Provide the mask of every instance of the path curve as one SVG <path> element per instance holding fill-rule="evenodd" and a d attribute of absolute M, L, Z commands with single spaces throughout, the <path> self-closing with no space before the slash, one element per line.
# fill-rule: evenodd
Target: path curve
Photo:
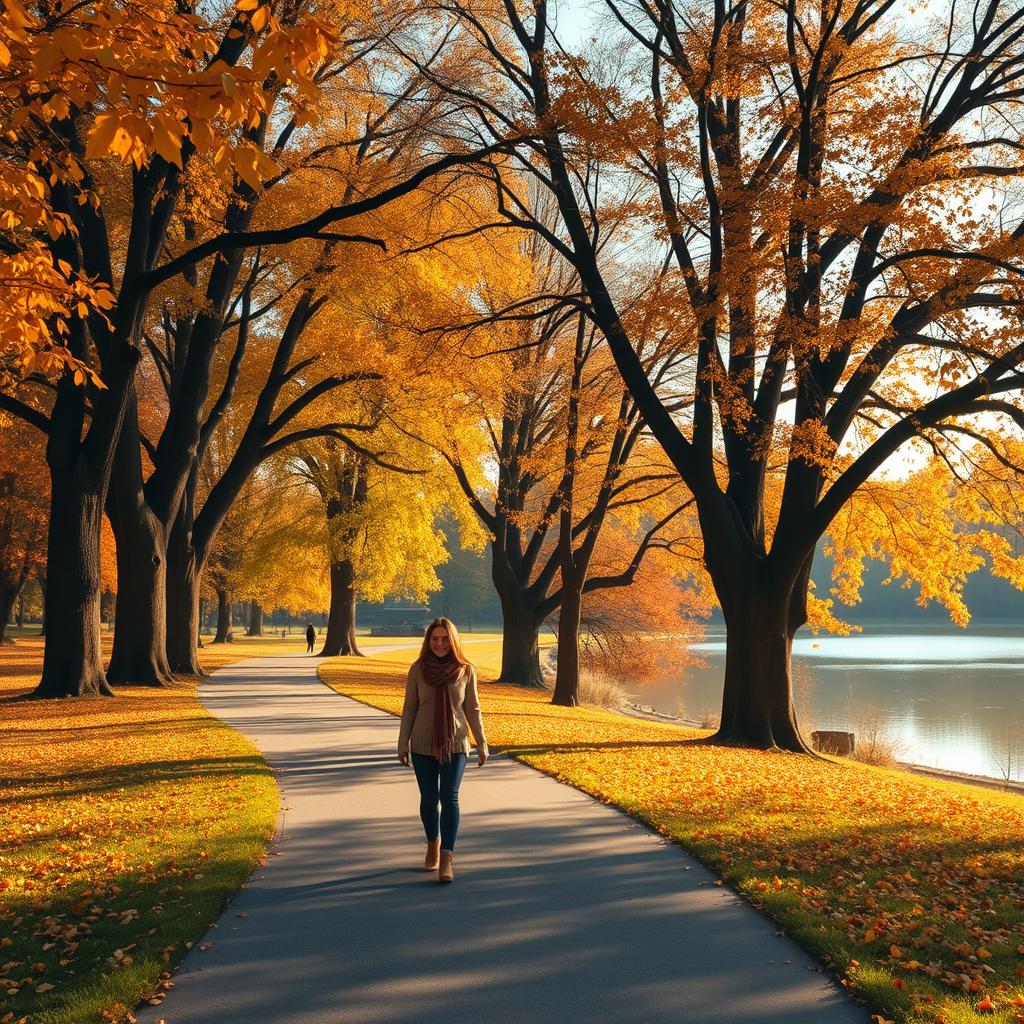
<path fill-rule="evenodd" d="M 443 886 L 417 868 L 423 847 L 413 775 L 395 760 L 397 720 L 335 693 L 317 679 L 314 658 L 294 656 L 256 659 L 219 670 L 199 691 L 205 707 L 253 740 L 276 773 L 284 806 L 270 854 L 209 933 L 188 954 L 163 1005 L 138 1011 L 139 1024 L 560 1024 L 568 1020 L 598 1024 L 867 1024 L 868 1016 L 767 920 L 726 889 L 714 886 L 714 876 L 677 847 L 625 815 L 510 759 L 496 756 L 484 769 L 468 768 L 462 793 L 463 827 L 457 848 L 455 885 Z"/>

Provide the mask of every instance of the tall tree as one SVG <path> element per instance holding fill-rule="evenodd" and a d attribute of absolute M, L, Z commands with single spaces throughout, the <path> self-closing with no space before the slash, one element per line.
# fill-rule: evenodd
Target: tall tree
<path fill-rule="evenodd" d="M 554 233 L 521 202 L 519 185 L 495 166 L 495 183 L 508 223 L 539 234 L 574 267 L 587 295 L 587 314 L 604 334 L 630 395 L 696 501 L 706 563 L 729 628 L 720 741 L 804 751 L 793 709 L 790 674 L 791 639 L 808 616 L 808 579 L 815 546 L 858 490 L 899 450 L 918 437 L 941 451 L 966 429 L 986 438 L 1021 425 L 1024 348 L 1018 335 L 1024 227 L 1012 198 L 1021 175 L 1019 98 L 1024 87 L 1024 10 L 1008 0 L 950 4 L 948 21 L 905 43 L 897 0 L 843 0 L 701 4 L 680 0 L 629 5 L 607 0 L 617 54 L 585 55 L 555 39 L 549 4 L 501 0 L 501 17 L 487 22 L 460 7 L 464 32 L 480 42 L 479 57 L 508 85 L 505 93 L 477 91 L 464 97 L 476 130 L 504 133 L 512 122 L 510 95 L 524 105 L 541 141 L 522 151 L 515 170 L 557 203 L 563 230 Z M 637 234 L 666 259 L 676 287 L 677 338 L 688 353 L 695 383 L 691 413 L 676 416 L 642 361 L 615 292 L 619 262 L 600 251 L 601 223 L 631 195 Z M 586 173 L 596 154 L 629 185 L 596 194 Z"/>
<path fill-rule="evenodd" d="M 184 252 L 174 261 L 161 263 L 163 246 L 187 165 L 196 154 L 220 153 L 221 173 L 238 173 L 255 185 L 269 172 L 240 127 L 266 118 L 266 80 L 299 83 L 326 51 L 329 34 L 312 19 L 284 29 L 266 8 L 247 0 L 222 20 L 220 33 L 194 12 L 168 4 L 111 3 L 58 9 L 42 3 L 36 12 L 8 4 L 22 22 L 3 81 L 3 100 L 15 132 L 3 140 L 5 169 L 51 181 L 42 196 L 62 228 L 51 231 L 50 258 L 68 280 L 101 281 L 109 290 L 119 275 L 116 307 L 101 295 L 78 306 L 70 320 L 54 309 L 54 337 L 64 341 L 72 369 L 59 377 L 49 416 L 5 392 L 0 404 L 45 431 L 51 482 L 47 576 L 62 583 L 46 588 L 47 643 L 38 697 L 109 693 L 99 649 L 99 532 L 120 430 L 131 399 L 147 297 L 156 285 L 206 256 L 237 243 L 226 235 L 207 241 L 207 250 Z M 108 160 L 122 161 L 128 169 L 126 187 L 105 191 L 101 185 Z M 24 261 L 37 242 L 14 224 L 8 252 Z M 123 234 L 116 226 L 126 190 L 130 212 Z"/>
<path fill-rule="evenodd" d="M 322 280 L 336 264 L 357 265 L 372 273 L 340 239 L 323 246 L 307 245 L 302 257 L 313 253 L 313 264 L 295 254 L 275 269 L 255 256 L 246 275 L 242 248 L 189 270 L 152 313 L 152 331 L 143 336 L 167 394 L 168 415 L 147 454 L 140 449 L 137 402 L 130 403 L 122 435 L 109 505 L 118 535 L 122 577 L 134 581 L 123 591 L 109 674 L 112 682 L 143 682 L 158 686 L 168 678 L 165 605 L 167 552 L 173 522 L 209 429 L 204 420 L 230 402 L 238 372 L 253 373 L 252 361 L 244 358 L 251 318 L 277 315 L 260 282 L 270 276 L 278 290 L 298 296 L 278 350 L 294 349 L 331 289 Z M 401 24 L 408 14 L 400 4 L 383 22 L 380 13 L 353 8 L 331 26 L 340 38 L 332 58 L 318 65 L 311 79 L 317 88 L 321 122 L 314 131 L 302 130 L 306 111 L 289 109 L 284 80 L 268 84 L 267 116 L 246 134 L 266 166 L 287 162 L 287 169 L 257 187 L 239 176 L 225 192 L 210 188 L 208 169 L 198 164 L 182 195 L 180 234 L 189 246 L 217 231 L 240 232 L 254 225 L 272 230 L 300 209 L 316 208 L 328 178 L 343 203 L 351 203 L 387 174 L 393 181 L 400 165 L 407 178 L 423 168 L 426 154 L 411 140 L 416 130 L 437 113 L 422 79 L 403 82 L 394 99 L 374 88 L 374 80 L 389 72 L 376 40 Z M 272 386 L 281 396 L 305 389 L 309 401 L 349 382 L 347 374 L 318 374 L 297 363 L 281 368 Z M 219 347 L 235 320 L 238 328 L 231 372 L 211 410 L 210 399 Z M 182 652 L 180 610 L 172 605 L 173 664 L 193 670 L 194 654 Z M 277 419 L 279 436 L 293 416 L 285 410 Z M 253 449 L 247 461 L 251 471 L 258 463 Z M 147 475 L 142 467 L 145 454 L 153 467 Z M 282 280 L 282 268 L 292 273 L 291 280 Z M 268 390 L 265 410 L 274 409 Z M 254 288 L 259 306 L 251 309 Z"/>
<path fill-rule="evenodd" d="M 355 635 L 356 600 L 382 601 L 387 596 L 425 601 L 441 585 L 435 569 L 449 558 L 438 522 L 452 501 L 451 478 L 435 461 L 425 460 L 422 446 L 404 434 L 404 427 L 414 427 L 416 420 L 411 416 L 399 418 L 405 425 L 399 432 L 382 429 L 366 438 L 364 450 L 357 452 L 329 438 L 301 447 L 295 471 L 312 486 L 320 500 L 324 519 L 321 532 L 330 570 L 330 614 L 321 656 L 360 655 Z M 416 411 L 421 418 L 429 407 L 421 405 Z"/>
<path fill-rule="evenodd" d="M 468 341 L 458 369 L 468 398 L 467 409 L 476 414 L 491 445 L 486 457 L 493 471 L 483 475 L 462 444 L 467 430 L 449 426 L 438 449 L 452 468 L 468 502 L 490 538 L 492 578 L 503 608 L 502 680 L 540 686 L 539 631 L 545 621 L 558 615 L 559 675 L 554 701 L 571 706 L 578 702 L 578 635 L 583 594 L 603 588 L 629 586 L 647 552 L 668 542 L 664 533 L 687 500 L 676 474 L 657 447 L 649 445 L 638 408 L 618 378 L 599 333 L 581 314 L 575 276 L 556 252 L 528 243 L 495 246 L 504 258 L 484 263 L 471 308 L 456 322 Z M 656 307 L 643 287 L 630 296 L 629 315 L 643 321 L 643 361 L 667 387 L 686 387 L 676 370 L 677 352 L 659 336 Z M 621 511 L 643 509 L 653 514 L 625 551 L 618 571 L 593 576 L 589 569 L 603 527 Z"/>
<path fill-rule="evenodd" d="M 330 605 L 325 641 L 319 656 L 361 655 L 356 639 L 356 620 L 357 582 L 355 565 L 358 547 L 362 538 L 362 521 L 369 500 L 368 477 L 368 460 L 365 456 L 327 441 L 316 452 L 307 447 L 300 456 L 302 474 L 314 487 L 321 500 L 326 519 L 328 558 L 330 570 Z"/>
<path fill-rule="evenodd" d="M 39 260 L 35 225 L 51 226 L 48 258 L 67 286 L 45 302 L 36 296 L 30 319 L 54 319 L 50 338 L 65 345 L 67 359 L 49 342 L 29 348 L 62 367 L 50 416 L 4 392 L 0 404 L 46 431 L 52 482 L 48 557 L 73 583 L 47 589 L 48 642 L 38 697 L 110 692 L 98 650 L 98 530 L 115 464 L 119 465 L 119 511 L 134 504 L 139 528 L 125 550 L 150 549 L 139 593 L 152 597 L 162 562 L 159 537 L 181 503 L 202 424 L 197 396 L 207 384 L 207 363 L 186 364 L 185 388 L 165 444 L 178 446 L 161 464 L 147 495 L 136 460 L 135 437 L 118 449 L 126 416 L 131 431 L 136 419 L 135 378 L 151 294 L 161 285 L 210 260 L 213 320 L 224 302 L 221 283 L 235 272 L 241 250 L 307 238 L 356 241 L 331 226 L 382 207 L 433 176 L 477 157 L 464 151 L 420 153 L 420 162 L 346 202 L 295 209 L 296 219 L 248 232 L 248 206 L 229 203 L 232 214 L 199 235 L 178 229 L 182 196 L 200 166 L 237 198 L 256 193 L 281 175 L 277 160 L 283 140 L 315 120 L 324 66 L 349 68 L 362 54 L 297 0 L 276 11 L 256 0 L 198 8 L 113 0 L 83 8 L 4 5 L 21 19 L 2 55 L 11 71 L 2 78 L 3 100 L 15 132 L 3 140 L 5 171 L 43 193 L 42 214 L 12 201 L 5 204 L 14 287 L 21 288 Z M 117 665 L 146 682 L 160 682 L 166 673 L 162 659 L 118 651 Z M 159 616 L 152 614 L 143 630 L 159 648 Z M 217 332 L 202 329 L 196 339 L 197 354 L 208 348 Z M 62 295 L 77 292 L 82 295 L 65 316 Z M 20 359 L 22 372 L 33 371 L 39 356 Z M 27 320 L 16 340 L 39 330 Z M 116 514 L 123 536 L 129 515 Z"/>
<path fill-rule="evenodd" d="M 6 631 L 10 617 L 30 580 L 36 576 L 44 563 L 47 502 L 47 484 L 39 435 L 32 427 L 17 421 L 0 425 L 0 644 L 7 642 Z"/>

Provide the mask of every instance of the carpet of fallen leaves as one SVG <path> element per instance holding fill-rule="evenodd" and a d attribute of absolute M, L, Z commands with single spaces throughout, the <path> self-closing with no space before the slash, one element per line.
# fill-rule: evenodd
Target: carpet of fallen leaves
<path fill-rule="evenodd" d="M 30 701 L 22 698 L 38 681 L 43 641 L 24 637 L 11 647 L 0 647 L 0 922 L 0 1022 L 39 1024 L 131 1020 L 130 1010 L 145 996 L 158 1000 L 170 985 L 169 972 L 258 863 L 272 831 L 277 807 L 276 787 L 266 765 L 249 742 L 206 713 L 197 700 L 195 679 L 165 691 L 124 687 L 114 699 Z M 299 649 L 299 637 L 286 642 L 253 641 L 206 649 L 202 661 L 208 670 L 256 654 Z"/>
<path fill-rule="evenodd" d="M 645 821 L 692 852 L 833 970 L 843 985 L 878 1011 L 873 1020 L 954 1024 L 970 1021 L 1024 1022 L 1024 800 L 1020 796 L 842 761 L 713 746 L 704 742 L 704 732 L 598 710 L 554 708 L 545 692 L 484 682 L 481 697 L 490 745 Z M 339 692 L 394 714 L 400 714 L 406 667 L 416 652 L 403 651 L 356 663 L 342 659 L 323 664 L 320 676 Z"/>

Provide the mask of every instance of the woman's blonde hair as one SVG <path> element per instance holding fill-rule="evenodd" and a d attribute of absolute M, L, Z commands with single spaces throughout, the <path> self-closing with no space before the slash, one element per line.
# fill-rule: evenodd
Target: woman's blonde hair
<path fill-rule="evenodd" d="M 448 632 L 451 652 L 456 661 L 463 666 L 470 664 L 463 651 L 458 631 L 453 622 L 445 616 L 434 618 L 426 629 L 419 657 L 421 662 L 430 651 L 430 640 L 433 630 L 441 626 Z"/>

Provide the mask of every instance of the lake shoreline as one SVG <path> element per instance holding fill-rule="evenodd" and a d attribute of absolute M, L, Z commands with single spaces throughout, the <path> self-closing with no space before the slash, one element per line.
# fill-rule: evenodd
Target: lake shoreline
<path fill-rule="evenodd" d="M 896 762 L 894 766 L 913 774 L 918 774 L 960 783 L 1015 793 L 1024 796 L 1024 782 L 1020 782 L 994 777 L 964 773 L 927 766 L 912 764 L 904 762 Z"/>
<path fill-rule="evenodd" d="M 877 623 L 852 636 L 803 636 L 794 640 L 792 671 L 798 716 L 809 732 L 813 728 L 853 732 L 870 747 L 882 746 L 898 761 L 986 779 L 1024 781 L 1024 627 L 980 622 L 970 631 L 889 623 Z M 631 703 L 708 725 L 721 703 L 726 647 L 724 628 L 708 625 L 702 639 L 679 640 L 677 646 L 665 640 L 665 664 L 641 685 L 630 679 L 621 682 Z"/>
<path fill-rule="evenodd" d="M 917 774 L 949 781 L 1024 795 L 1024 783 L 1000 778 L 965 773 L 906 762 L 896 761 L 893 766 L 910 774 Z M 700 723 L 656 711 L 654 708 L 632 703 L 629 703 L 618 709 L 620 714 L 630 717 L 673 724 L 681 728 L 701 728 Z"/>

